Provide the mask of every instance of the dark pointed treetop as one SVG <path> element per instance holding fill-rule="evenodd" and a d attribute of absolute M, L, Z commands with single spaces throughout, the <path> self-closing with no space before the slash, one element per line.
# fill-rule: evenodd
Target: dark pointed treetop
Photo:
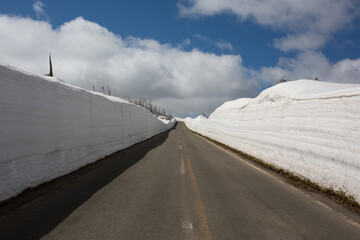
<path fill-rule="evenodd" d="M 53 76 L 52 61 L 51 60 L 51 53 L 49 53 L 49 62 L 50 68 L 49 72 L 46 76 L 54 77 Z"/>

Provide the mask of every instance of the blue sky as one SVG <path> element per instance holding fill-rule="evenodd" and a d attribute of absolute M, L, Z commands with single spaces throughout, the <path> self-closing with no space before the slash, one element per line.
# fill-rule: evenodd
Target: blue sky
<path fill-rule="evenodd" d="M 260 27 L 250 22 L 242 23 L 238 21 L 234 16 L 226 15 L 215 16 L 207 18 L 191 19 L 180 17 L 177 5 L 178 1 L 160 0 L 132 0 L 110 1 L 73 1 L 63 0 L 61 1 L 42 1 L 48 18 L 44 16 L 39 16 L 43 20 L 48 20 L 55 27 L 62 25 L 62 24 L 75 18 L 81 16 L 88 20 L 93 21 L 105 27 L 111 31 L 124 37 L 131 36 L 142 38 L 150 38 L 155 39 L 161 43 L 181 44 L 185 39 L 190 39 L 192 44 L 184 49 L 198 48 L 206 52 L 239 54 L 245 59 L 244 64 L 250 67 L 258 68 L 263 65 L 275 65 L 281 53 L 270 46 L 272 41 L 277 36 L 276 32 Z M 1 9 L 1 13 L 28 16 L 35 19 L 38 18 L 32 7 L 34 1 L 6 0 Z M 233 47 L 233 52 L 226 49 L 222 50 L 208 42 L 197 38 L 198 34 L 214 42 L 223 41 L 231 43 Z"/>
<path fill-rule="evenodd" d="M 117 49 L 119 57 L 127 49 L 142 51 L 130 56 L 132 60 L 138 54 L 148 56 L 151 51 L 153 60 L 160 63 L 155 66 L 143 66 L 147 63 L 130 61 L 146 69 L 153 67 L 141 76 L 146 76 L 148 92 L 135 90 L 124 80 L 112 78 L 112 70 L 108 67 L 102 69 L 119 97 L 124 97 L 120 89 L 126 89 L 128 96 L 146 95 L 160 105 L 172 110 L 174 114 L 181 116 L 193 115 L 202 112 L 211 112 L 224 101 L 241 97 L 253 97 L 266 87 L 272 86 L 278 78 L 284 75 L 290 80 L 318 76 L 325 81 L 359 83 L 360 28 L 359 19 L 360 8 L 358 1 L 346 0 L 340 1 L 305 0 L 301 5 L 283 0 L 274 2 L 271 0 L 258 6 L 249 0 L 240 1 L 192 0 L 151 0 L 93 1 L 58 1 L 0 0 L 1 5 L 0 12 L 4 22 L 14 24 L 14 28 L 20 27 L 19 18 L 31 25 L 45 23 L 51 28 L 43 35 L 65 35 L 61 29 L 68 22 L 84 30 L 98 26 L 115 35 L 106 39 L 118 46 L 124 44 L 124 48 Z M 34 63 L 30 64 L 23 61 L 28 58 L 41 59 L 38 55 L 27 50 L 20 54 L 21 48 L 15 47 L 0 54 L 0 61 L 11 64 L 26 70 L 40 73 L 45 70 Z M 61 42 L 58 49 L 46 44 L 39 45 L 39 51 L 47 52 L 52 50 L 55 60 L 59 56 L 60 67 L 70 63 L 63 51 L 65 43 Z M 68 82 L 88 88 L 89 82 L 76 79 L 62 68 L 58 73 Z M 10 30 L 3 26 L 0 36 L 0 44 L 2 49 L 12 43 Z M 226 65 L 221 73 L 221 68 L 207 77 L 193 68 L 213 69 L 214 63 Z M 35 38 L 27 40 L 28 35 L 20 31 L 18 36 L 28 43 L 38 40 L 35 26 L 30 35 Z M 189 89 L 176 87 L 177 80 L 185 86 L 197 81 L 205 81 L 198 84 L 199 90 Z M 181 61 L 186 56 L 194 61 L 193 65 L 185 68 Z M 207 99 L 201 89 L 203 85 L 210 86 L 208 90 L 211 99 Z M 91 33 L 97 34 L 96 40 L 101 31 L 91 32 L 85 35 L 92 41 Z M 105 47 L 96 51 L 102 56 L 108 51 Z M 210 76 L 224 77 L 223 84 Z M 171 66 L 167 66 L 168 59 L 178 59 Z M 104 84 L 103 80 L 99 77 L 95 83 Z M 84 57 L 75 62 L 86 61 L 90 58 Z M 136 79 L 138 72 L 127 77 Z M 190 105 L 185 98 L 192 102 L 192 108 L 184 109 Z M 164 93 L 170 86 L 174 88 L 169 93 Z M 195 72 L 193 75 L 181 71 Z M 111 56 L 106 56 L 104 61 L 109 60 Z M 175 91 L 177 96 L 170 98 Z M 85 51 L 92 51 L 89 46 Z M 223 88 L 228 85 L 229 91 Z M 180 65 L 177 69 L 174 64 Z"/>

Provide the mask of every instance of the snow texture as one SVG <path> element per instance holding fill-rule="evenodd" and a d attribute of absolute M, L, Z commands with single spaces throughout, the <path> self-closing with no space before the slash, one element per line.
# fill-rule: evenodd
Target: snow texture
<path fill-rule="evenodd" d="M 360 202 L 360 84 L 339 84 L 308 80 L 299 80 L 279 84 L 263 91 L 259 96 L 253 99 L 240 99 L 224 103 L 211 114 L 208 119 L 201 116 L 194 119 L 185 119 L 186 126 L 194 131 L 230 146 L 278 167 L 285 169 L 299 176 L 309 179 L 322 186 L 344 191 L 353 196 Z"/>
<path fill-rule="evenodd" d="M 36 186 L 68 173 L 117 151 L 169 129 L 174 125 L 175 121 L 165 123 L 157 118 L 145 109 L 118 98 L 89 91 L 61 82 L 55 78 L 36 75 L 24 72 L 4 64 L 0 64 L 0 201 L 13 197 L 27 188 Z"/>

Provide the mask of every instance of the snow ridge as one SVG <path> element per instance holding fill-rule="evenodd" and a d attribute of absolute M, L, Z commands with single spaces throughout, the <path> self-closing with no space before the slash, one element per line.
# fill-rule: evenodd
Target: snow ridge
<path fill-rule="evenodd" d="M 36 186 L 73 171 L 98 159 L 169 129 L 174 125 L 175 121 L 169 122 L 161 121 L 148 111 L 125 100 L 89 91 L 64 83 L 54 78 L 27 73 L 4 64 L 0 64 L 0 201 L 10 198 L 27 188 Z"/>
<path fill-rule="evenodd" d="M 190 129 L 279 167 L 311 180 L 325 187 L 331 187 L 337 190 L 342 190 L 353 196 L 360 202 L 360 84 L 340 84 L 321 82 L 310 80 L 298 80 L 279 84 L 260 93 L 258 97 L 253 99 L 240 99 L 226 103 L 214 111 L 209 118 L 186 119 L 185 123 Z"/>

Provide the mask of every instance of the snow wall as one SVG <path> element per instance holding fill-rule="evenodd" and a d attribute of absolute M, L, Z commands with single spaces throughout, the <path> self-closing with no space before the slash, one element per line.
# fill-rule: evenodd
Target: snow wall
<path fill-rule="evenodd" d="M 342 190 L 353 196 L 360 202 L 360 84 L 338 84 L 307 80 L 299 80 L 280 84 L 265 90 L 257 97 L 253 99 L 240 99 L 224 103 L 207 118 L 200 116 L 195 119 L 185 119 L 184 121 L 188 128 L 194 131 L 230 146 L 278 167 L 285 169 L 295 174 L 313 181 L 324 187 L 331 187 L 336 190 Z"/>
<path fill-rule="evenodd" d="M 55 78 L 41 76 L 27 73 L 0 63 L 0 201 L 13 197 L 27 188 L 36 186 L 68 173 L 117 151 L 169 129 L 174 125 L 175 121 L 165 124 L 148 111 L 140 107 L 121 99 L 89 91 L 61 82 Z"/>

